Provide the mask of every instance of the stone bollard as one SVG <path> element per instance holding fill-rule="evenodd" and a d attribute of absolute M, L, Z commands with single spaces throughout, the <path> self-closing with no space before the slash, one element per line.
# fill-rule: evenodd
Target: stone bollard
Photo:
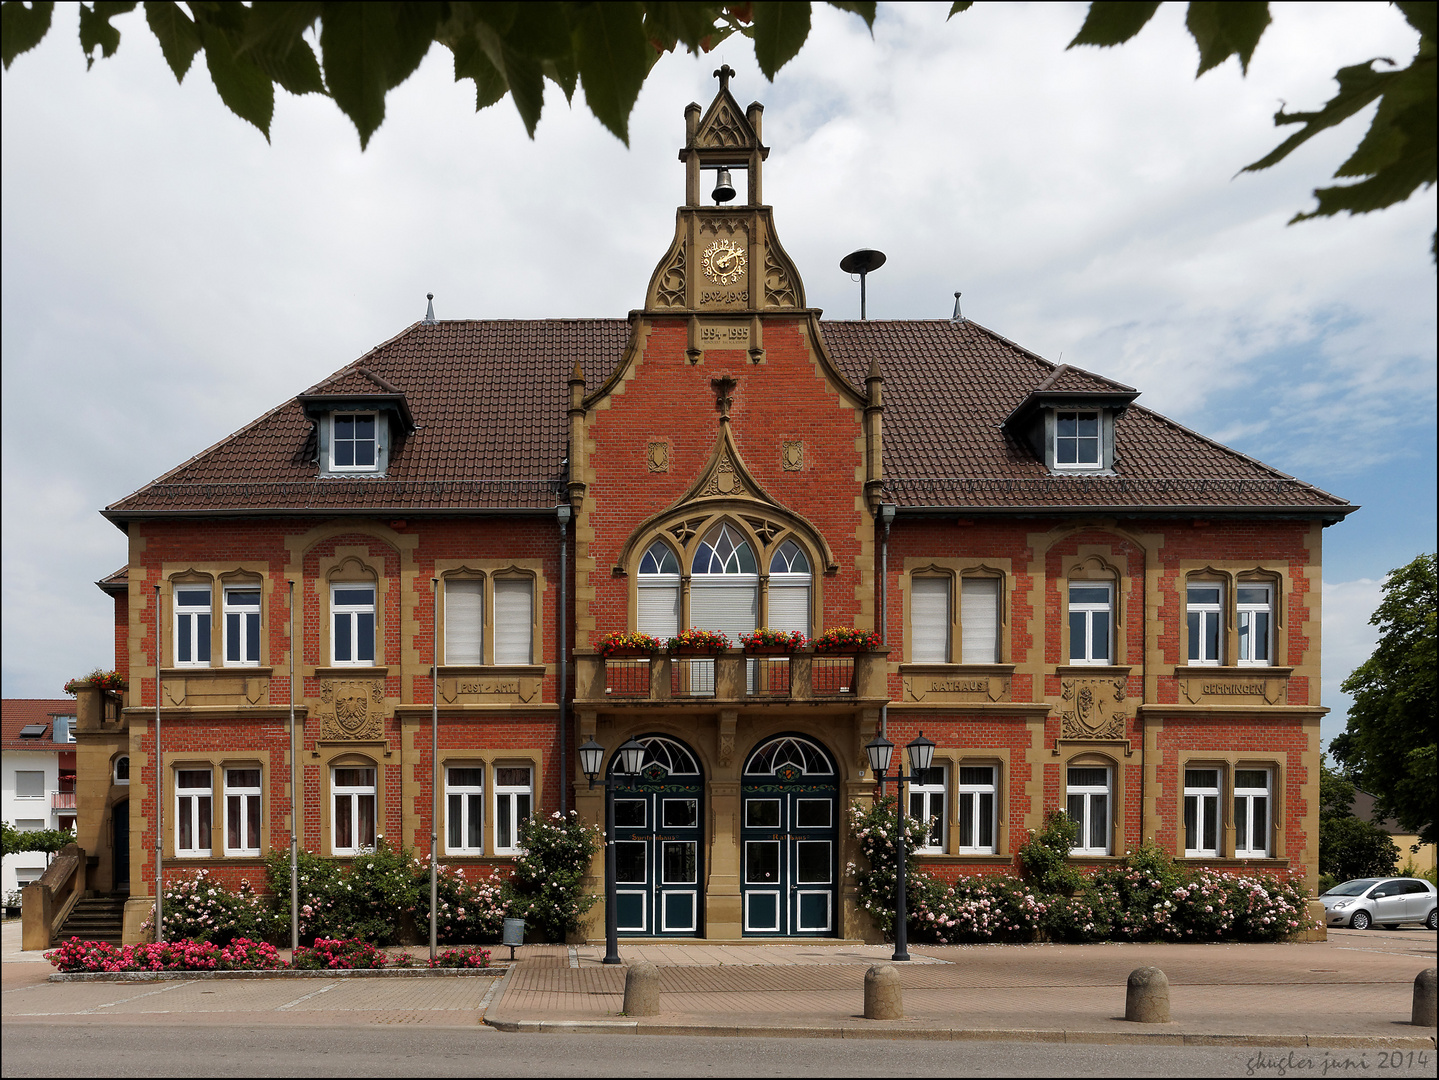
<path fill-rule="evenodd" d="M 623 1003 L 623 1013 L 627 1016 L 652 1016 L 659 1014 L 659 981 L 658 970 L 655 965 L 649 962 L 641 962 L 628 968 L 626 975 Z"/>
<path fill-rule="evenodd" d="M 867 970 L 864 980 L 864 1017 L 873 1020 L 900 1020 L 904 1019 L 901 984 L 897 970 L 891 964 L 875 965 Z"/>
<path fill-rule="evenodd" d="M 1145 1023 L 1170 1023 L 1169 988 L 1167 977 L 1158 967 L 1146 967 L 1134 970 L 1128 977 L 1125 1014 L 1125 1021 Z"/>
<path fill-rule="evenodd" d="M 1411 1023 L 1416 1026 L 1436 1027 L 1436 968 L 1431 967 L 1421 971 L 1414 979 Z"/>

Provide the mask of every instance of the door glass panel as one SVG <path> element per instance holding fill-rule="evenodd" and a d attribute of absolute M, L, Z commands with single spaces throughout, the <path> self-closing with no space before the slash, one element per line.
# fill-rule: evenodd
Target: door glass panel
<path fill-rule="evenodd" d="M 697 881 L 696 843 L 691 841 L 667 841 L 663 843 L 662 868 L 662 881 L 667 884 L 693 884 Z"/>
<path fill-rule="evenodd" d="M 745 845 L 746 851 L 745 881 L 750 884 L 777 884 L 779 880 L 780 846 L 779 841 L 747 841 Z"/>
<path fill-rule="evenodd" d="M 663 828 L 692 828 L 698 826 L 698 801 L 693 799 L 664 799 L 663 804 Z"/>
<path fill-rule="evenodd" d="M 796 845 L 796 881 L 806 884 L 829 883 L 831 875 L 831 845 L 829 841 L 799 841 Z"/>
<path fill-rule="evenodd" d="M 798 799 L 796 811 L 796 828 L 829 828 L 832 824 L 832 799 Z"/>
<path fill-rule="evenodd" d="M 647 879 L 645 864 L 648 844 L 642 841 L 620 841 L 615 843 L 616 882 L 630 884 L 643 884 Z"/>
<path fill-rule="evenodd" d="M 746 827 L 753 828 L 779 828 L 781 819 L 780 810 L 780 801 L 776 799 L 749 799 L 746 803 Z"/>
<path fill-rule="evenodd" d="M 647 800 L 629 799 L 615 799 L 614 804 L 614 819 L 616 827 L 627 828 L 643 828 L 646 823 L 646 812 Z"/>

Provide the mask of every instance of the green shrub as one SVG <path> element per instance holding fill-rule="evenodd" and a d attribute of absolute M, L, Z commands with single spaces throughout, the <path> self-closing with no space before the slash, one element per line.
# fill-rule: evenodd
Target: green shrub
<path fill-rule="evenodd" d="M 187 940 L 213 943 L 223 947 L 238 939 L 264 941 L 273 938 L 276 927 L 272 906 L 244 880 L 237 892 L 214 880 L 209 870 L 201 869 L 170 881 L 164 892 L 164 936 L 167 941 Z M 142 931 L 154 931 L 153 913 L 142 925 Z"/>
<path fill-rule="evenodd" d="M 509 911 L 506 882 L 496 872 L 470 881 L 463 868 L 452 868 L 441 864 L 437 875 L 438 917 L 436 922 L 437 940 L 440 944 L 470 944 L 500 941 L 503 921 Z M 428 936 L 430 890 L 428 868 L 422 863 L 417 867 L 419 896 L 414 906 L 414 921 L 420 936 Z"/>
<path fill-rule="evenodd" d="M 1046 815 L 1043 827 L 1039 831 L 1029 830 L 1027 842 L 1020 848 L 1019 854 L 1026 876 L 1038 889 L 1047 893 L 1062 894 L 1071 893 L 1083 884 L 1083 876 L 1069 864 L 1069 855 L 1078 838 L 1079 826 L 1063 810 L 1052 810 Z"/>
<path fill-rule="evenodd" d="M 352 858 L 350 868 L 302 850 L 298 855 L 300 941 L 305 944 L 318 938 L 337 939 L 357 938 L 381 945 L 400 943 L 420 897 L 418 863 L 406 850 L 394 851 L 382 840 L 374 850 Z M 288 928 L 290 921 L 290 863 L 288 850 L 273 849 L 267 857 L 267 883 L 274 900 L 277 927 Z"/>
<path fill-rule="evenodd" d="M 567 818 L 556 812 L 547 817 L 534 814 L 519 826 L 520 853 L 515 863 L 515 874 L 505 885 L 505 900 L 511 916 L 526 920 L 526 936 L 532 940 L 564 942 L 569 934 L 579 929 L 582 918 L 599 899 L 584 888 L 591 861 L 602 841 L 602 831 L 580 821 L 577 812 L 571 811 Z"/>

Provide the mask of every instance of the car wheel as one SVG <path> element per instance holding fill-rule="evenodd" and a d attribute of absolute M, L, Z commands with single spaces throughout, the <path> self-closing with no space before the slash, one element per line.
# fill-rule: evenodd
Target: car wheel
<path fill-rule="evenodd" d="M 1425 927 L 1430 930 L 1439 930 L 1439 909 L 1432 909 L 1425 920 Z"/>
<path fill-rule="evenodd" d="M 1351 919 L 1351 927 L 1358 930 L 1366 930 L 1370 928 L 1372 921 L 1371 916 L 1366 912 L 1361 910 L 1356 912 Z"/>

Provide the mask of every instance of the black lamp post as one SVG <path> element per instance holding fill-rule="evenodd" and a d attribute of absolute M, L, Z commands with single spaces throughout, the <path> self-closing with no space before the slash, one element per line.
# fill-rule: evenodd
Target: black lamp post
<path fill-rule="evenodd" d="M 615 891 L 616 867 L 615 861 L 613 792 L 622 782 L 619 777 L 625 777 L 624 786 L 628 788 L 628 777 L 639 774 L 646 749 L 632 737 L 618 749 L 617 777 L 608 777 L 602 782 L 606 793 L 605 871 L 606 921 L 606 954 L 602 962 L 607 965 L 618 965 L 622 963 L 618 953 L 616 900 Z M 581 767 L 592 791 L 596 786 L 605 754 L 604 748 L 592 738 L 578 748 Z"/>
<path fill-rule="evenodd" d="M 904 783 L 920 780 L 931 765 L 936 744 L 925 738 L 922 733 L 906 746 L 911 772 L 906 776 L 900 768 L 895 775 L 896 784 L 898 819 L 897 837 L 898 845 L 896 918 L 896 943 L 892 961 L 907 961 L 911 959 L 907 951 L 907 910 L 906 877 L 907 849 L 904 823 L 906 815 Z M 870 765 L 882 790 L 895 745 L 881 734 L 865 746 Z"/>

